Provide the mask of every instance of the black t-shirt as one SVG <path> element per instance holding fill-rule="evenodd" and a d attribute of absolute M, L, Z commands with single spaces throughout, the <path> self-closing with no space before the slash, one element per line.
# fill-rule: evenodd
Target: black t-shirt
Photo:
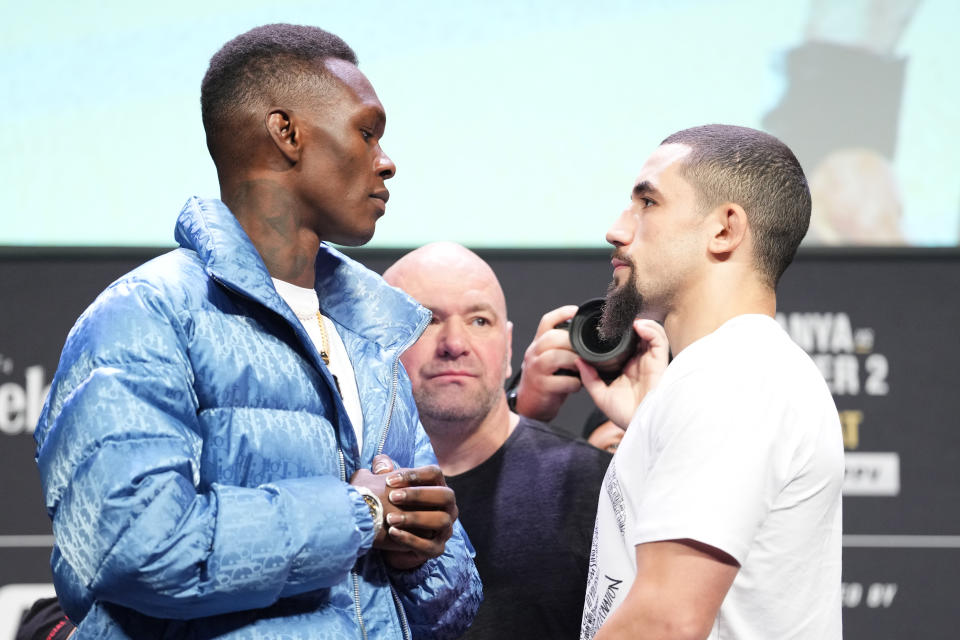
<path fill-rule="evenodd" d="M 503 446 L 485 462 L 462 474 L 446 478 L 447 484 L 455 490 L 461 521 L 475 549 L 478 572 L 483 583 L 484 600 L 473 623 L 463 639 L 567 639 L 579 636 L 590 549 L 600 487 L 611 455 L 579 440 L 557 433 L 545 424 L 523 418 Z"/>
<path fill-rule="evenodd" d="M 65 640 L 75 628 L 75 627 L 66 617 L 56 597 L 39 599 L 33 604 L 29 611 L 25 613 L 15 636 L 16 640 Z"/>

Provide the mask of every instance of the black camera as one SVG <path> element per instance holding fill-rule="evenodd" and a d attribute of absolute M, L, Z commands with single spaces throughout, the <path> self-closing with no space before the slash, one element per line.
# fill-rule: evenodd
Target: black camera
<path fill-rule="evenodd" d="M 607 341 L 600 336 L 599 329 L 604 302 L 604 298 L 595 298 L 582 303 L 571 320 L 559 324 L 555 327 L 569 330 L 571 344 L 576 353 L 585 361 L 593 366 L 604 381 L 608 383 L 620 376 L 625 365 L 635 353 L 637 336 L 631 325 L 621 336 Z M 557 373 L 577 375 L 575 373 L 560 369 Z"/>

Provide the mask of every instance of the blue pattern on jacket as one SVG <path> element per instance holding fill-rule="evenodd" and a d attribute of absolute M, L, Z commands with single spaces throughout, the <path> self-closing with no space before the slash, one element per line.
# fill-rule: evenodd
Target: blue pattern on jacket
<path fill-rule="evenodd" d="M 364 413 L 362 452 L 330 374 L 299 321 L 275 290 L 261 258 L 231 212 L 220 201 L 190 199 L 179 216 L 176 233 L 180 248 L 150 261 L 110 285 L 83 314 L 70 333 L 36 432 L 37 459 L 56 542 L 51 561 L 57 591 L 66 613 L 81 624 L 75 638 L 351 638 L 454 638 L 470 624 L 482 595 L 472 555 L 459 523 L 442 556 L 409 573 L 390 570 L 372 546 L 372 524 L 362 499 L 344 482 L 357 468 L 369 468 L 375 454 L 385 452 L 402 467 L 436 463 L 398 355 L 422 333 L 430 313 L 355 262 L 323 244 L 317 258 L 316 285 L 323 312 L 335 322 L 355 368 Z"/>

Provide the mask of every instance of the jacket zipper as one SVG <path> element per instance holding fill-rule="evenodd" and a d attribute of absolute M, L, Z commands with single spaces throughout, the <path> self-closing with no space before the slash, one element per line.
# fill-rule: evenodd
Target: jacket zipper
<path fill-rule="evenodd" d="M 411 337 L 399 350 L 393 361 L 390 402 L 388 404 L 386 416 L 381 435 L 375 455 L 378 455 L 382 453 L 389 428 L 393 410 L 396 401 L 400 360 L 400 355 L 416 342 L 424 331 L 429 320 L 429 317 L 419 323 L 415 331 Z"/>
<path fill-rule="evenodd" d="M 356 570 L 352 570 L 352 574 L 354 589 L 355 607 L 360 628 L 363 640 L 368 640 L 368 636 L 363 619 L 359 599 L 360 601 L 359 575 Z"/>
<path fill-rule="evenodd" d="M 425 328 L 427 322 L 420 322 L 412 338 L 399 351 L 393 361 L 391 388 L 391 395 L 382 434 L 377 449 L 377 455 L 382 453 L 387 434 L 397 393 L 400 355 L 417 340 Z M 356 613 L 363 640 L 369 640 L 362 614 L 360 603 L 359 574 L 355 568 L 351 572 L 354 589 L 354 601 Z M 405 640 L 410 640 L 409 627 L 404 610 L 392 584 L 390 584 L 391 594 L 400 619 Z M 338 441 L 337 448 L 341 480 L 347 483 L 344 455 Z M 212 280 L 237 293 L 247 296 L 208 271 L 207 272 Z"/>
<path fill-rule="evenodd" d="M 353 584 L 355 611 L 363 639 L 367 640 L 368 636 L 362 614 L 360 603 L 359 575 L 356 569 L 351 569 L 351 575 Z M 342 481 L 346 482 L 345 457 L 338 442 L 337 448 L 341 478 Z"/>
<path fill-rule="evenodd" d="M 398 352 L 393 361 L 391 388 L 391 394 L 387 412 L 380 440 L 375 455 L 382 453 L 389 428 L 393 410 L 396 401 L 399 373 L 400 354 L 407 350 L 420 336 L 423 332 L 429 319 L 419 323 L 412 337 Z M 407 618 L 401 602 L 392 582 L 389 586 L 401 624 L 404 640 L 411 640 L 411 635 Z M 364 637 L 367 637 L 364 630 Z"/>
<path fill-rule="evenodd" d="M 422 333 L 426 326 L 426 322 L 422 321 L 418 326 L 411 340 L 407 341 L 393 359 L 391 387 L 391 392 L 381 436 L 377 448 L 375 455 L 382 454 L 396 400 L 398 383 L 400 355 L 416 341 Z M 354 588 L 355 608 L 363 639 L 369 640 L 363 619 L 360 604 L 359 576 L 357 571 L 353 569 L 352 574 Z M 410 640 L 409 628 L 404 611 L 392 584 L 390 584 L 391 591 L 401 624 L 405 640 Z M 346 482 L 344 456 L 338 444 L 338 452 L 340 459 L 342 477 Z"/>
<path fill-rule="evenodd" d="M 399 597 L 394 588 L 392 582 L 389 586 L 393 597 L 395 606 L 398 611 L 403 633 L 404 640 L 410 640 L 411 637 L 408 623 L 405 612 L 399 599 Z"/>
<path fill-rule="evenodd" d="M 389 428 L 397 393 L 397 387 L 399 371 L 399 356 L 394 360 L 393 367 L 393 376 L 391 386 L 391 394 L 381 435 L 375 455 L 379 455 L 382 453 Z"/>

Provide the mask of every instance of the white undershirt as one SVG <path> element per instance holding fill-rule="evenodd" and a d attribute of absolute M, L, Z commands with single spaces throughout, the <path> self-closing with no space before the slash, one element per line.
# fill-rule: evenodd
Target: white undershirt
<path fill-rule="evenodd" d="M 273 277 L 273 282 L 277 291 L 299 319 L 319 353 L 322 349 L 323 341 L 318 319 L 322 319 L 328 339 L 329 347 L 328 356 L 330 361 L 327 367 L 339 384 L 342 400 L 357 438 L 358 449 L 362 450 L 363 436 L 363 415 L 354 370 L 343 342 L 333 322 L 328 318 L 319 314 L 319 299 L 314 289 L 300 287 Z"/>

